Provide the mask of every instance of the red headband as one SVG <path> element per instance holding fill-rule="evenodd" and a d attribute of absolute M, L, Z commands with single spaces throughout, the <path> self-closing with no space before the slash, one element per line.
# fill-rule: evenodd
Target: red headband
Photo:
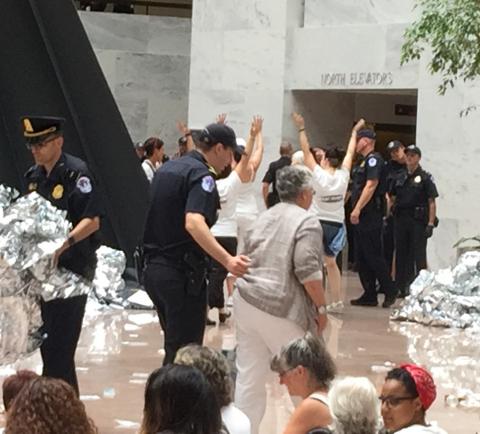
<path fill-rule="evenodd" d="M 409 364 L 404 364 L 399 367 L 404 369 L 410 374 L 414 381 L 421 403 L 425 410 L 429 408 L 434 401 L 436 397 L 436 388 L 432 377 L 428 371 L 421 367 L 417 365 Z"/>

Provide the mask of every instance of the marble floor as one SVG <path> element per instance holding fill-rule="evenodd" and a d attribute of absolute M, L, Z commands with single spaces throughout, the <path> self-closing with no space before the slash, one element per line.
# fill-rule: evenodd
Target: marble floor
<path fill-rule="evenodd" d="M 367 376 L 380 389 L 385 374 L 393 364 L 411 360 L 426 366 L 432 371 L 438 386 L 438 397 L 428 416 L 450 433 L 463 434 L 480 433 L 480 409 L 452 405 L 452 398 L 445 398 L 457 388 L 465 388 L 480 393 L 480 343 L 463 331 L 429 328 L 415 324 L 388 322 L 389 310 L 378 308 L 355 308 L 347 306 L 343 314 L 331 316 L 325 336 L 328 347 L 335 358 L 341 375 Z M 124 433 L 133 434 L 137 432 L 142 413 L 144 384 L 150 371 L 160 366 L 162 357 L 162 338 L 155 314 L 150 311 L 129 311 L 111 310 L 100 315 L 87 315 L 77 354 L 77 367 L 82 398 L 89 414 L 94 420 L 102 434 Z M 292 406 L 287 394 L 272 373 L 267 385 L 268 395 L 268 406 L 261 430 L 262 434 L 272 434 L 281 433 Z M 208 327 L 205 336 L 205 344 L 216 348 L 231 349 L 235 346 L 233 319 L 227 325 Z M 39 355 L 35 355 L 12 366 L 0 368 L 0 382 L 16 368 L 40 369 L 41 363 Z M 345 282 L 347 299 L 359 295 L 358 283 L 355 275 L 347 275 Z"/>

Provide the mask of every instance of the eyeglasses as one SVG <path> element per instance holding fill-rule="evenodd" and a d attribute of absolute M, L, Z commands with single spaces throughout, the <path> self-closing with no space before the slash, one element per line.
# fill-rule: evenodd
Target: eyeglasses
<path fill-rule="evenodd" d="M 417 397 L 410 397 L 412 396 L 405 397 L 385 396 L 387 397 L 381 396 L 377 398 L 381 401 L 382 405 L 384 404 L 389 408 L 398 406 L 402 401 L 415 399 Z"/>

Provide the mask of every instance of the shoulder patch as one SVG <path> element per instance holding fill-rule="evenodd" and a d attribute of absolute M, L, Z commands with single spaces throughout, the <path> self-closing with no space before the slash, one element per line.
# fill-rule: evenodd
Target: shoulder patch
<path fill-rule="evenodd" d="M 420 183 L 422 180 L 421 176 L 419 175 L 418 175 L 414 178 L 414 182 L 416 183 Z"/>
<path fill-rule="evenodd" d="M 368 159 L 368 166 L 371 167 L 375 167 L 377 164 L 377 159 L 374 157 L 372 157 Z"/>
<path fill-rule="evenodd" d="M 89 178 L 85 176 L 81 176 L 76 182 L 76 186 L 80 191 L 81 192 L 85 194 L 89 193 L 92 191 L 92 187 L 91 182 Z"/>
<path fill-rule="evenodd" d="M 210 193 L 214 190 L 215 186 L 215 181 L 212 176 L 208 175 L 202 178 L 202 182 L 201 185 L 203 190 L 209 193 Z"/>

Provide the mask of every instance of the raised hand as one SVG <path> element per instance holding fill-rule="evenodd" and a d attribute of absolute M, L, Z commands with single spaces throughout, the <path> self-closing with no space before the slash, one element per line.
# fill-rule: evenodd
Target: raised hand
<path fill-rule="evenodd" d="M 303 117 L 303 116 L 298 113 L 293 113 L 292 116 L 292 118 L 297 128 L 300 130 L 305 128 L 305 121 Z"/>
<path fill-rule="evenodd" d="M 226 124 L 227 113 L 222 113 L 218 115 L 217 115 L 216 119 L 216 123 L 221 124 Z"/>
<path fill-rule="evenodd" d="M 181 135 L 185 135 L 189 133 L 190 131 L 187 125 L 184 121 L 177 121 L 176 124 L 177 129 L 180 133 Z"/>
<path fill-rule="evenodd" d="M 263 126 L 263 119 L 261 116 L 257 115 L 253 117 L 250 130 L 250 134 L 252 137 L 256 137 L 261 131 Z"/>
<path fill-rule="evenodd" d="M 365 120 L 362 117 L 355 125 L 353 128 L 353 130 L 357 132 L 362 129 L 365 128 L 366 124 Z"/>

